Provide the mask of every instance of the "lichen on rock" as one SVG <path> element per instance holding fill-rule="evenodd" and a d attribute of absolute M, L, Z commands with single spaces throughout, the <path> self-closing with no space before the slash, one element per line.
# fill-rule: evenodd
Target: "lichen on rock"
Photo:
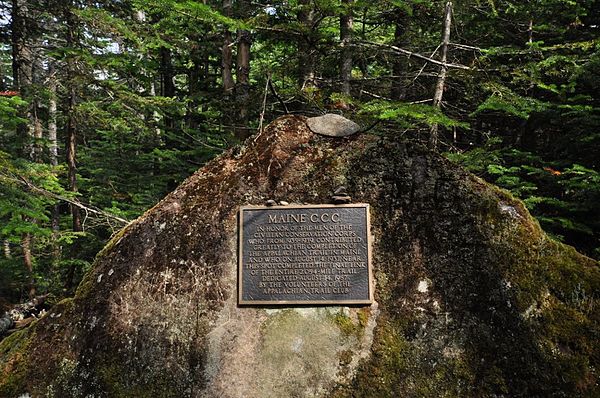
<path fill-rule="evenodd" d="M 62 302 L 27 330 L 0 341 L 0 396 L 63 397 L 232 397 L 545 396 L 598 396 L 600 271 L 596 262 L 547 237 L 519 201 L 417 145 L 364 134 L 341 139 L 316 135 L 309 130 L 304 117 L 288 116 L 276 120 L 258 136 L 250 138 L 239 152 L 230 151 L 206 165 L 153 208 L 114 237 L 98 257 L 72 300 Z M 376 302 L 372 307 L 258 308 L 237 306 L 237 212 L 241 205 L 264 203 L 268 199 L 297 203 L 326 203 L 341 184 L 354 201 L 370 203 Z"/>

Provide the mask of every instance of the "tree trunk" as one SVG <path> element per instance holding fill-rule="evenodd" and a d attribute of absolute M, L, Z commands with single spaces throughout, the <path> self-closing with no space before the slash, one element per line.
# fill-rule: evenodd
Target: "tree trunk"
<path fill-rule="evenodd" d="M 74 81 L 75 75 L 75 65 L 73 60 L 70 56 L 67 60 L 67 81 L 68 89 L 66 109 L 66 158 L 68 169 L 68 187 L 71 192 L 78 192 L 76 154 L 77 137 L 75 108 L 76 102 L 76 90 Z M 74 16 L 71 10 L 67 9 L 67 17 L 66 15 L 67 29 L 66 40 L 67 48 L 74 48 L 75 44 L 75 25 Z M 73 231 L 78 232 L 82 230 L 79 209 L 77 206 L 71 205 L 71 212 L 73 219 Z"/>
<path fill-rule="evenodd" d="M 24 233 L 21 240 L 21 245 L 23 253 L 24 263 L 29 275 L 29 280 L 28 285 L 29 289 L 28 294 L 30 298 L 34 297 L 36 292 L 34 275 L 33 274 L 33 270 L 32 245 L 32 238 L 30 233 Z"/>
<path fill-rule="evenodd" d="M 67 102 L 66 145 L 66 158 L 68 169 L 68 187 L 71 192 L 78 192 L 77 176 L 76 151 L 77 138 L 75 114 L 75 88 L 70 86 Z M 71 205 L 71 212 L 73 219 L 73 231 L 77 232 L 82 230 L 79 209 L 77 206 Z"/>
<path fill-rule="evenodd" d="M 49 153 L 49 158 L 50 164 L 55 168 L 58 164 L 58 151 L 57 128 L 57 85 L 56 72 L 54 62 L 50 61 L 49 65 L 48 88 L 49 95 L 48 106 L 48 131 Z M 58 202 L 52 207 L 51 222 L 53 245 L 53 261 L 56 262 L 60 259 L 60 247 L 57 242 L 58 237 L 60 216 L 59 206 Z"/>
<path fill-rule="evenodd" d="M 441 62 L 446 63 L 447 59 L 447 51 L 450 38 L 450 34 L 452 10 L 452 2 L 447 2 L 446 4 L 445 11 L 444 26 L 442 38 L 441 57 Z M 441 65 L 440 69 L 434 95 L 433 102 L 433 107 L 441 108 L 443 94 L 447 72 L 447 66 Z M 437 150 L 438 138 L 438 124 L 436 123 L 431 126 L 429 140 L 429 148 L 433 150 Z"/>
<path fill-rule="evenodd" d="M 75 88 L 70 86 L 67 102 L 67 114 L 66 135 L 67 139 L 66 146 L 66 157 L 68 168 L 68 187 L 71 192 L 78 192 L 77 177 L 76 151 L 77 139 L 75 112 Z M 81 225 L 79 211 L 78 207 L 71 205 L 73 220 L 73 231 L 81 231 Z"/>
<path fill-rule="evenodd" d="M 75 109 L 76 99 L 75 75 L 76 73 L 74 60 L 68 56 L 66 63 L 67 82 L 66 125 L 66 159 L 68 171 L 68 190 L 72 192 L 78 192 L 76 154 L 77 156 L 77 129 Z M 74 16 L 69 3 L 65 9 L 66 33 L 66 44 L 68 49 L 75 48 L 75 36 L 76 24 Z M 81 218 L 79 208 L 71 203 L 70 208 L 72 219 L 72 228 L 73 232 L 82 232 L 82 227 Z M 66 276 L 65 287 L 67 290 L 71 290 L 74 283 L 75 265 L 71 265 Z M 78 245 L 76 241 L 72 246 L 73 258 L 77 258 Z"/>
<path fill-rule="evenodd" d="M 4 255 L 6 259 L 11 259 L 12 257 L 12 253 L 9 240 L 7 239 L 6 238 L 3 242 L 3 249 Z"/>
<path fill-rule="evenodd" d="M 238 117 L 236 125 L 236 137 L 243 140 L 249 136 L 248 123 L 249 91 L 250 56 L 251 39 L 250 32 L 245 30 L 238 30 L 237 63 L 236 76 L 237 80 L 235 89 L 236 93 L 236 100 L 238 107 Z"/>
<path fill-rule="evenodd" d="M 308 89 L 316 86 L 315 77 L 316 55 L 314 45 L 313 34 L 315 14 L 311 0 L 299 0 L 300 9 L 298 13 L 298 21 L 304 28 L 304 33 L 299 37 L 298 42 L 299 70 L 299 74 L 298 78 L 300 86 L 302 90 Z"/>
<path fill-rule="evenodd" d="M 33 99 L 31 107 L 32 111 L 30 115 L 30 122 L 32 126 L 33 146 L 32 159 L 37 162 L 42 162 L 42 146 L 41 142 L 43 138 L 43 129 L 41 121 L 39 117 L 39 103 L 37 99 Z"/>
<path fill-rule="evenodd" d="M 28 29 L 27 17 L 29 13 L 27 0 L 13 0 L 12 5 L 12 15 L 11 30 L 13 87 L 19 94 L 22 98 L 30 99 L 32 82 L 33 82 L 33 64 L 32 51 L 29 44 L 31 39 L 30 31 Z M 30 233 L 24 233 L 21 237 L 20 245 L 22 250 L 24 266 L 27 271 L 29 279 L 28 285 L 29 289 L 28 294 L 31 296 L 35 294 L 35 283 L 33 272 L 32 238 Z M 33 100 L 28 106 L 26 110 L 26 118 L 30 123 L 26 126 L 20 125 L 18 128 L 19 135 L 28 135 L 23 149 L 25 156 L 30 157 L 32 161 L 35 157 L 34 148 L 35 120 L 33 117 Z M 30 223 L 35 221 L 27 217 L 23 217 L 23 222 Z"/>
<path fill-rule="evenodd" d="M 232 73 L 233 58 L 232 47 L 232 36 L 230 31 L 226 28 L 223 34 L 222 61 L 222 70 L 223 90 L 227 96 L 231 94 L 235 86 L 235 84 Z M 232 0 L 223 0 L 223 12 L 226 17 L 231 17 L 232 13 Z"/>
<path fill-rule="evenodd" d="M 165 47 L 160 47 L 160 61 L 161 83 L 161 95 L 165 97 L 169 97 L 171 98 L 175 96 L 174 74 L 173 69 L 171 55 L 171 51 Z M 175 124 L 173 119 L 168 113 L 165 117 L 165 128 L 169 130 L 173 129 Z"/>
<path fill-rule="evenodd" d="M 165 47 L 160 47 L 161 67 L 162 96 L 167 97 L 175 97 L 175 88 L 173 80 L 174 76 L 172 63 L 171 56 L 171 51 Z"/>
<path fill-rule="evenodd" d="M 233 68 L 232 33 L 226 28 L 223 33 L 223 45 L 221 54 L 222 78 L 223 90 L 225 99 L 223 108 L 222 109 L 222 123 L 225 125 L 230 125 L 234 123 L 235 117 L 235 112 L 230 100 L 234 96 L 235 82 L 233 77 L 232 68 Z M 224 15 L 231 17 L 231 0 L 223 0 L 223 7 Z"/>
<path fill-rule="evenodd" d="M 161 146 L 160 113 L 156 110 L 152 110 L 152 121 L 154 129 L 155 134 L 154 139 L 154 144 L 157 148 Z M 146 23 L 147 19 L 145 11 L 141 10 L 135 10 L 133 16 L 134 20 L 142 25 Z M 156 84 L 155 78 L 154 80 L 153 78 L 149 85 L 149 93 L 151 97 L 155 97 L 157 95 Z M 153 157 L 153 169 L 155 174 L 158 174 L 160 170 L 159 163 L 157 160 L 157 157 Z"/>
<path fill-rule="evenodd" d="M 342 83 L 342 92 L 348 96 L 351 96 L 351 86 L 350 82 L 352 77 L 353 59 L 352 54 L 353 50 L 351 46 L 352 45 L 353 27 L 353 15 L 352 6 L 353 0 L 342 0 L 342 2 L 345 7 L 344 11 L 340 16 L 340 39 L 342 50 L 342 56 L 340 70 L 340 76 Z"/>
<path fill-rule="evenodd" d="M 38 33 L 29 38 L 31 45 L 30 57 L 31 55 L 31 82 L 30 97 L 31 103 L 30 122 L 32 127 L 33 143 L 33 160 L 40 163 L 43 162 L 43 146 L 42 142 L 43 136 L 43 130 L 41 118 L 42 109 L 41 105 L 44 100 L 40 94 L 45 81 L 45 73 L 44 64 L 40 50 L 43 45 L 42 40 Z M 30 10 L 29 18 L 36 22 L 42 18 L 38 10 Z"/>
<path fill-rule="evenodd" d="M 12 0 L 12 7 L 11 37 L 12 45 L 12 63 L 13 89 L 18 92 L 21 97 L 30 100 L 33 69 L 32 51 L 30 47 L 30 31 L 28 27 L 27 17 L 29 13 L 29 5 L 27 0 Z M 34 130 L 35 122 L 33 119 L 33 102 L 29 102 L 27 108 L 21 116 L 30 121 L 28 125 L 19 124 L 17 128 L 19 136 L 26 136 L 25 144 L 23 148 L 24 155 L 32 160 L 35 156 L 34 151 Z"/>
<path fill-rule="evenodd" d="M 396 56 L 393 61 L 392 66 L 392 73 L 394 77 L 391 82 L 390 94 L 390 98 L 397 101 L 405 99 L 407 94 L 407 79 L 403 77 L 407 74 L 409 62 L 407 58 Z M 401 48 L 406 48 L 409 43 L 408 36 L 408 28 L 410 21 L 409 14 L 405 11 L 400 9 L 396 9 L 394 17 L 394 46 Z"/>
<path fill-rule="evenodd" d="M 58 152 L 57 129 L 57 83 L 55 66 L 53 62 L 50 62 L 49 67 L 48 89 L 49 93 L 48 112 L 48 131 L 49 153 L 49 159 L 52 166 L 58 166 Z"/>
<path fill-rule="evenodd" d="M 201 105 L 200 99 L 202 88 L 202 82 L 207 82 L 207 74 L 203 67 L 204 62 L 202 58 L 200 39 L 193 33 L 190 38 L 191 45 L 190 52 L 190 57 L 191 67 L 188 72 L 188 96 L 189 100 L 187 108 L 186 122 L 186 126 L 191 129 L 197 129 L 200 124 L 199 109 Z"/>
<path fill-rule="evenodd" d="M 68 190 L 72 192 L 78 192 L 77 178 L 76 151 L 76 124 L 74 112 L 75 112 L 75 91 L 74 87 L 70 87 L 67 102 L 66 144 L 66 156 L 68 171 Z M 82 227 L 79 208 L 71 203 L 70 208 L 72 219 L 72 228 L 73 232 L 82 232 Z M 70 290 L 73 286 L 75 271 L 74 265 L 71 265 L 67 274 L 65 285 L 66 290 Z M 73 254 L 76 255 L 78 244 L 75 242 L 72 248 Z"/>
<path fill-rule="evenodd" d="M 12 53 L 12 63 L 13 89 L 20 92 L 23 86 L 27 86 L 31 84 L 31 52 L 26 43 L 27 29 L 26 17 L 28 13 L 28 5 L 26 0 L 12 0 L 12 10 L 11 14 L 12 18 L 11 27 Z"/>
<path fill-rule="evenodd" d="M 0 91 L 4 91 L 8 90 L 8 89 L 7 80 L 6 82 L 7 77 L 5 71 L 4 66 L 1 62 L 0 65 Z"/>

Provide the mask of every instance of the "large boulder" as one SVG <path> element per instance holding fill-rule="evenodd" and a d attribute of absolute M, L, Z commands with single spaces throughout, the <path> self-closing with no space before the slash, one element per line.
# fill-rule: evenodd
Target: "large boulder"
<path fill-rule="evenodd" d="M 12 334 L 0 343 L 0 397 L 65 397 L 287 397 L 598 396 L 600 292 L 600 271 L 596 262 L 547 237 L 518 200 L 417 145 L 365 134 L 340 139 L 312 134 L 303 117 L 287 116 L 274 121 L 264 132 L 248 140 L 240 151 L 231 151 L 210 162 L 150 210 L 119 233 L 99 255 L 74 297 L 61 303 L 28 329 Z M 342 184 L 354 202 L 370 203 L 376 302 L 370 306 L 238 307 L 237 302 L 237 215 L 240 205 L 265 203 L 268 199 L 293 203 L 328 203 L 333 192 Z"/>

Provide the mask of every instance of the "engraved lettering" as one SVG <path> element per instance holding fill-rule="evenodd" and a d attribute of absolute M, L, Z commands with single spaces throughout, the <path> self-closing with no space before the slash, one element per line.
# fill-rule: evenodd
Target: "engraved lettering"
<path fill-rule="evenodd" d="M 258 208 L 243 209 L 240 216 L 242 229 L 240 233 L 240 304 L 266 302 L 270 304 L 311 302 L 336 303 L 370 303 L 371 297 L 367 213 L 368 205 L 325 206 L 289 206 L 284 209 Z"/>

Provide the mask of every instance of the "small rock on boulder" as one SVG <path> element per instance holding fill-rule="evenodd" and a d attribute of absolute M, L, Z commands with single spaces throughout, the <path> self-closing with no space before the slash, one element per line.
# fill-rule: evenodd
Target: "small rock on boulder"
<path fill-rule="evenodd" d="M 334 137 L 345 137 L 354 134 L 360 130 L 360 126 L 356 123 L 337 114 L 326 114 L 322 116 L 310 118 L 307 119 L 307 124 L 311 131 L 317 134 Z"/>

